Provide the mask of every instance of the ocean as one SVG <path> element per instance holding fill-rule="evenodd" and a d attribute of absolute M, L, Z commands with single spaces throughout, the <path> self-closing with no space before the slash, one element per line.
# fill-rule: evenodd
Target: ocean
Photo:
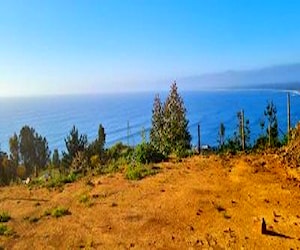
<path fill-rule="evenodd" d="M 22 126 L 27 125 L 34 127 L 37 132 L 47 138 L 51 152 L 56 148 L 60 151 L 65 150 L 64 139 L 68 134 L 74 124 L 81 133 L 87 134 L 89 142 L 96 138 L 99 124 L 103 124 L 106 134 L 106 146 L 108 147 L 120 141 L 132 145 L 138 144 L 141 140 L 141 134 L 144 129 L 149 135 L 153 103 L 155 93 L 143 93 L 108 94 L 73 96 L 14 97 L 0 97 L 0 146 L 2 151 L 9 151 L 8 141 L 14 132 L 19 133 Z M 201 143 L 216 147 L 219 124 L 223 122 L 225 126 L 225 137 L 230 137 L 236 128 L 237 121 L 236 113 L 242 109 L 245 113 L 245 118 L 250 120 L 251 138 L 252 142 L 261 133 L 260 124 L 267 101 L 273 101 L 277 108 L 277 114 L 281 136 L 287 131 L 287 95 L 285 91 L 265 90 L 224 90 L 222 91 L 210 91 L 180 92 L 185 104 L 189 121 L 189 129 L 192 136 L 192 144 L 197 145 L 197 125 L 200 124 L 201 130 Z M 300 119 L 300 96 L 294 91 L 291 95 L 291 119 L 293 127 Z M 164 102 L 168 92 L 159 93 Z"/>

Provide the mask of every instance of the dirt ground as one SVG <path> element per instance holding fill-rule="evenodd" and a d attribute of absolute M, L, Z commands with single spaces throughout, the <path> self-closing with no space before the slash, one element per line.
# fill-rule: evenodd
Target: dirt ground
<path fill-rule="evenodd" d="M 159 164 L 162 170 L 158 174 L 139 181 L 127 181 L 121 172 L 114 175 L 93 177 L 89 183 L 86 178 L 65 186 L 63 190 L 29 189 L 25 186 L 7 187 L 0 189 L 0 211 L 7 210 L 13 218 L 6 224 L 16 232 L 13 236 L 0 236 L 0 246 L 5 249 L 155 249 L 300 249 L 300 182 L 288 174 L 279 157 L 275 153 L 263 156 L 255 155 L 225 156 L 195 156 L 177 164 L 171 162 Z M 45 210 L 61 205 L 69 209 L 71 214 L 58 218 L 43 215 Z M 261 223 L 263 217 L 267 224 L 267 234 L 261 234 Z M 80 202 L 84 195 L 91 198 L 88 202 Z M 34 223 L 28 218 L 41 218 Z"/>

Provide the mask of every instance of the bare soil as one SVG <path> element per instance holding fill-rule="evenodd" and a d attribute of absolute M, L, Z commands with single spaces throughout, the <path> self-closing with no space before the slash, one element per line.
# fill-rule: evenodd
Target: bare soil
<path fill-rule="evenodd" d="M 4 187 L 0 189 L 0 211 L 8 211 L 13 218 L 6 224 L 16 232 L 11 236 L 0 236 L 0 248 L 9 249 L 156 249 L 300 249 L 300 181 L 287 171 L 286 163 L 276 154 L 267 154 L 263 155 L 213 156 L 195 156 L 180 162 L 170 162 L 159 164 L 162 170 L 158 174 L 139 181 L 127 181 L 122 173 L 113 175 L 90 177 L 65 186 L 61 190 L 34 189 L 30 190 L 25 186 Z M 71 214 L 58 218 L 43 215 L 46 210 L 57 206 L 68 208 Z M 261 234 L 262 217 L 267 223 L 267 234 Z M 88 202 L 81 202 L 84 195 L 90 198 Z M 38 218 L 33 223 L 32 218 Z"/>

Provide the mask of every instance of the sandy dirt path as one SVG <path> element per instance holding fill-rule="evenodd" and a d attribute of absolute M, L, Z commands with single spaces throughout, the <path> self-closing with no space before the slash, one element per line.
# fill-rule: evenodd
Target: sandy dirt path
<path fill-rule="evenodd" d="M 16 232 L 14 236 L 0 236 L 0 246 L 5 249 L 153 249 L 300 249 L 300 188 L 297 182 L 289 180 L 281 163 L 276 155 L 256 156 L 225 156 L 193 157 L 180 163 L 160 163 L 161 170 L 159 174 L 137 181 L 127 181 L 121 173 L 108 176 L 92 177 L 92 185 L 88 185 L 86 179 L 65 186 L 63 190 L 50 191 L 46 189 L 30 190 L 26 187 L 6 187 L 0 189 L 0 211 L 6 210 L 11 214 L 12 220 L 6 224 Z M 71 214 L 60 218 L 56 218 L 43 216 L 45 210 L 56 206 L 63 206 L 70 209 Z M 266 219 L 268 235 L 261 235 L 261 219 Z M 84 194 L 90 197 L 90 205 L 79 203 Z M 30 218 L 41 218 L 36 222 L 30 222 Z"/>

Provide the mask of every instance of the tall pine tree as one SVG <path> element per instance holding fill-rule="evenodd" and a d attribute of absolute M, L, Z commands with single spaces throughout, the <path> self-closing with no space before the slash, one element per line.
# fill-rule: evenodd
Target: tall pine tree
<path fill-rule="evenodd" d="M 191 147 L 190 143 L 191 141 L 191 136 L 188 130 L 188 121 L 186 117 L 186 109 L 182 98 L 179 94 L 176 82 L 174 82 L 171 86 L 170 92 L 164 105 L 164 132 L 163 139 L 165 147 L 165 151 L 168 153 L 173 153 L 180 154 Z"/>
<path fill-rule="evenodd" d="M 162 141 L 163 137 L 164 126 L 163 109 L 161 101 L 159 95 L 156 95 L 154 101 L 152 113 L 152 126 L 150 132 L 150 141 L 156 150 L 162 153 L 163 153 L 164 149 Z"/>
<path fill-rule="evenodd" d="M 154 101 L 152 117 L 152 127 L 150 133 L 150 140 L 152 144 L 158 151 L 162 153 L 166 156 L 172 153 L 176 153 L 178 156 L 185 152 L 185 150 L 190 149 L 191 136 L 188 130 L 188 121 L 186 117 L 186 110 L 182 99 L 178 92 L 176 81 L 171 86 L 170 92 L 163 106 L 158 95 L 155 97 Z"/>

